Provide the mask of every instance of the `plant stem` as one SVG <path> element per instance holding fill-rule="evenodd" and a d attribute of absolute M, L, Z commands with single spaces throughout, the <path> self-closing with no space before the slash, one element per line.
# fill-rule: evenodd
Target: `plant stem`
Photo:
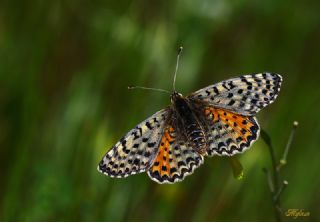
<path fill-rule="evenodd" d="M 268 147 L 269 152 L 270 154 L 272 166 L 272 171 L 273 177 L 271 177 L 271 175 L 269 171 L 265 168 L 263 168 L 264 173 L 265 172 L 267 179 L 268 184 L 272 197 L 273 207 L 274 205 L 275 218 L 277 222 L 281 222 L 283 221 L 282 214 L 282 210 L 280 202 L 280 199 L 281 195 L 286 187 L 287 187 L 288 183 L 285 179 L 280 186 L 280 171 L 281 167 L 285 165 L 287 162 L 287 158 L 295 133 L 298 123 L 299 122 L 295 121 L 294 120 L 292 129 L 286 146 L 283 155 L 278 164 L 277 163 L 275 154 L 274 149 L 272 145 L 271 139 L 267 133 L 263 130 L 261 130 L 261 135 Z"/>
<path fill-rule="evenodd" d="M 272 162 L 273 179 L 273 183 L 274 189 L 272 193 L 272 190 L 271 190 L 275 213 L 276 221 L 278 222 L 282 222 L 282 214 L 280 202 L 280 197 L 276 198 L 275 197 L 276 193 L 279 192 L 279 175 L 277 169 L 277 165 L 274 150 L 272 145 L 270 143 L 269 149 L 270 155 Z"/>
<path fill-rule="evenodd" d="M 279 171 L 283 165 L 284 166 L 287 162 L 287 158 L 291 145 L 292 144 L 295 133 L 298 126 L 298 122 L 296 121 L 293 122 L 293 127 L 290 134 L 288 141 L 283 154 L 282 158 L 281 158 L 277 167 L 278 172 Z"/>
<path fill-rule="evenodd" d="M 261 135 L 264 140 L 268 146 L 269 153 L 271 158 L 273 179 L 272 181 L 271 176 L 267 169 L 263 169 L 266 174 L 269 187 L 272 198 L 273 205 L 275 214 L 275 218 L 277 222 L 282 222 L 282 212 L 280 203 L 279 182 L 279 171 L 277 171 L 277 164 L 274 150 L 271 141 L 271 139 L 267 133 L 263 130 L 261 130 Z M 279 192 L 279 197 L 275 198 L 276 194 L 278 194 Z"/>

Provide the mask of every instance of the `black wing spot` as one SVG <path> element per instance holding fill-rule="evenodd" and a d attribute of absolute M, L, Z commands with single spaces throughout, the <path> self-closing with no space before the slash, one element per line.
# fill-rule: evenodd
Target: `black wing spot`
<path fill-rule="evenodd" d="M 232 89 L 236 87 L 231 80 L 228 85 L 230 86 L 230 89 Z"/>
<path fill-rule="evenodd" d="M 130 150 L 125 148 L 124 146 L 122 149 L 124 153 L 129 154 L 130 152 Z"/>
<path fill-rule="evenodd" d="M 146 122 L 146 127 L 147 125 L 148 129 L 151 129 L 149 130 L 153 129 L 150 123 L 151 122 Z"/>
<path fill-rule="evenodd" d="M 253 104 L 257 104 L 258 100 L 256 99 L 252 99 L 251 102 Z"/>
<path fill-rule="evenodd" d="M 226 140 L 227 145 L 228 145 L 234 141 L 230 138 Z"/>
<path fill-rule="evenodd" d="M 146 157 L 150 157 L 151 153 L 148 151 L 144 153 L 145 158 Z"/>
<path fill-rule="evenodd" d="M 263 89 L 262 92 L 265 96 L 266 95 L 268 91 L 269 90 Z"/>
<path fill-rule="evenodd" d="M 194 160 L 193 159 L 192 157 L 189 157 L 186 159 L 187 163 L 188 163 Z"/>
<path fill-rule="evenodd" d="M 223 82 L 222 87 L 226 89 L 226 90 L 230 90 L 229 89 L 226 85 L 226 82 Z"/>
<path fill-rule="evenodd" d="M 153 146 L 157 143 L 153 142 L 149 142 L 151 143 L 148 143 L 148 147 L 155 147 Z"/>
<path fill-rule="evenodd" d="M 219 92 L 219 89 L 218 91 L 217 87 L 213 87 L 213 89 L 216 95 L 217 94 L 218 96 Z"/>
<path fill-rule="evenodd" d="M 225 146 L 224 142 L 219 142 L 218 145 L 219 150 L 221 147 Z"/>
<path fill-rule="evenodd" d="M 170 174 L 172 174 L 178 171 L 177 170 L 176 168 L 171 168 L 170 170 Z"/>
<path fill-rule="evenodd" d="M 125 147 L 126 146 L 126 142 L 128 142 L 123 138 L 122 137 L 121 142 L 122 146 Z"/>
<path fill-rule="evenodd" d="M 232 106 L 235 102 L 235 100 L 229 100 L 231 101 L 227 104 L 230 106 Z"/>

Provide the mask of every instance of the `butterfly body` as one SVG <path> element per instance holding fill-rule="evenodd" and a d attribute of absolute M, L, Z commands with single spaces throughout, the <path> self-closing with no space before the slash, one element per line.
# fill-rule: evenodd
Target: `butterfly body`
<path fill-rule="evenodd" d="M 260 131 L 259 125 L 255 116 L 260 110 L 274 101 L 279 93 L 283 78 L 278 74 L 265 72 L 254 74 L 246 75 L 226 80 L 199 90 L 185 97 L 175 91 L 171 95 L 171 105 L 164 109 L 159 111 L 139 124 L 125 135 L 106 154 L 98 165 L 98 170 L 108 176 L 120 178 L 146 171 L 151 179 L 159 183 L 174 183 L 182 180 L 204 162 L 204 157 L 217 155 L 222 156 L 231 156 L 246 151 L 258 139 Z"/>
<path fill-rule="evenodd" d="M 173 114 L 171 115 L 175 115 L 175 119 L 176 121 L 175 125 L 177 125 L 180 133 L 185 135 L 186 140 L 190 142 L 195 150 L 199 153 L 203 154 L 206 152 L 207 144 L 207 139 L 203 127 L 202 127 L 199 119 L 196 114 L 193 110 L 191 105 L 187 98 L 184 98 L 180 93 L 174 92 L 171 97 L 172 106 Z"/>

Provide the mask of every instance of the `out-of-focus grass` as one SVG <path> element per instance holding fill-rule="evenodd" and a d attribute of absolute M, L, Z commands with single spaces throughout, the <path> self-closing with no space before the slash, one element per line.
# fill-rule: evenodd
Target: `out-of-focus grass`
<path fill-rule="evenodd" d="M 282 151 L 290 132 L 292 120 L 298 120 L 300 124 L 283 175 L 289 182 L 282 199 L 284 209 L 299 208 L 310 211 L 311 215 L 307 220 L 314 221 L 319 220 L 319 192 L 320 180 L 318 173 L 320 122 L 318 116 L 320 106 L 319 67 L 320 45 L 320 18 L 318 2 L 288 1 L 245 2 L 209 1 L 177 1 L 172 3 L 141 1 L 108 2 L 96 1 L 12 1 L 0 2 L 0 177 L 0 221 L 190 221 L 273 221 L 273 212 L 267 185 L 260 168 L 270 164 L 266 145 L 260 140 L 247 152 L 240 156 L 245 172 L 244 180 L 234 180 L 228 161 L 222 157 L 207 158 L 203 165 L 181 183 L 173 185 L 159 185 L 149 180 L 146 174 L 140 174 L 123 180 L 107 178 L 96 171 L 96 165 L 105 153 L 123 134 L 137 123 L 168 104 L 170 100 L 166 95 L 141 91 L 127 92 L 126 87 L 133 84 L 171 89 L 177 47 L 183 44 L 184 50 L 177 80 L 177 89 L 186 94 L 194 90 L 233 76 L 262 71 L 273 71 L 283 75 L 284 83 L 278 100 L 258 114 L 260 124 L 271 136 L 278 156 Z"/>

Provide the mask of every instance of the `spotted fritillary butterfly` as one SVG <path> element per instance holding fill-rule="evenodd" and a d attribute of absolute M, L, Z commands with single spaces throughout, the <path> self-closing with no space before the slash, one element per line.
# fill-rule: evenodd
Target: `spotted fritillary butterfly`
<path fill-rule="evenodd" d="M 146 171 L 151 179 L 159 183 L 174 183 L 182 180 L 204 162 L 204 157 L 217 155 L 224 156 L 231 156 L 245 151 L 258 139 L 260 130 L 255 114 L 274 101 L 278 95 L 283 78 L 278 74 L 266 72 L 256 74 L 244 75 L 236 78 L 232 78 L 199 90 L 185 97 L 174 90 L 171 96 L 171 105 L 159 111 L 132 129 L 115 144 L 105 155 L 97 167 L 100 172 L 112 177 L 120 178 Z"/>

